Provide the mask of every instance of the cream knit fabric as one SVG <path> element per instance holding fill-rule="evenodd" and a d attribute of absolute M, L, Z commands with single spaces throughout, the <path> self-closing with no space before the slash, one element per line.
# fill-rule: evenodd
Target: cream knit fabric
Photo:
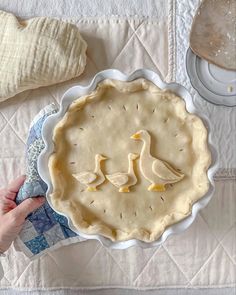
<path fill-rule="evenodd" d="M 86 54 L 87 44 L 82 38 L 76 25 L 45 17 L 34 18 L 24 21 L 19 20 L 12 14 L 0 10 L 0 102 L 18 93 L 28 89 L 32 89 L 68 80 L 81 74 L 85 68 L 86 62 Z"/>

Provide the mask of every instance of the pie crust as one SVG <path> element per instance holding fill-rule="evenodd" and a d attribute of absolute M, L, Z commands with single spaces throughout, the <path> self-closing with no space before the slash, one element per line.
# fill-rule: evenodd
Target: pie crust
<path fill-rule="evenodd" d="M 195 115 L 187 112 L 184 100 L 168 90 L 162 90 L 152 83 L 145 79 L 139 79 L 129 82 L 106 79 L 98 84 L 97 88 L 92 92 L 75 100 L 69 107 L 62 120 L 58 122 L 54 129 L 53 138 L 55 149 L 49 160 L 49 169 L 53 187 L 53 191 L 50 196 L 52 204 L 56 209 L 70 217 L 74 226 L 81 232 L 88 234 L 100 234 L 114 241 L 123 241 L 135 238 L 147 242 L 151 242 L 157 240 L 167 227 L 185 218 L 191 214 L 192 206 L 196 201 L 203 197 L 208 190 L 209 184 L 207 173 L 211 160 L 207 142 L 207 131 L 201 119 Z M 144 172 L 152 177 L 154 164 L 153 159 L 158 161 L 182 175 L 179 180 L 173 183 L 165 183 L 163 191 L 150 190 L 150 179 L 144 177 Z M 113 175 L 117 173 L 127 177 L 129 154 L 140 155 L 138 159 L 133 157 L 133 168 L 136 179 L 129 188 L 129 192 L 119 192 L 119 184 L 126 179 L 118 178 L 118 186 L 111 183 L 106 175 Z M 129 137 L 144 129 L 151 137 L 150 157 L 141 158 L 141 152 L 145 141 L 138 141 Z M 102 176 L 94 172 L 96 154 L 108 158 L 100 161 Z M 88 190 L 89 185 L 85 186 L 87 181 L 97 182 L 94 191 Z"/>

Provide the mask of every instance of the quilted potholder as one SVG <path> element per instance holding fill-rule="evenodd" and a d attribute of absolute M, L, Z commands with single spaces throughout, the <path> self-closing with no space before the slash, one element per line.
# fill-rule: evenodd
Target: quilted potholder
<path fill-rule="evenodd" d="M 19 235 L 18 244 L 22 245 L 22 250 L 29 256 L 34 256 L 52 247 L 54 247 L 62 241 L 69 238 L 76 237 L 76 241 L 80 241 L 83 240 L 77 234 L 70 230 L 66 217 L 60 215 L 53 210 L 46 201 L 44 205 L 32 213 L 28 216 Z M 26 158 L 26 172 L 27 176 L 23 186 L 20 188 L 16 200 L 17 205 L 27 198 L 46 194 L 47 186 L 42 179 L 41 179 L 37 169 L 37 159 L 44 147 L 44 142 L 41 135 L 42 126 L 46 118 L 53 113 L 57 112 L 57 107 L 53 104 L 47 106 L 42 110 L 39 113 L 34 119 L 30 127 L 27 143 Z"/>

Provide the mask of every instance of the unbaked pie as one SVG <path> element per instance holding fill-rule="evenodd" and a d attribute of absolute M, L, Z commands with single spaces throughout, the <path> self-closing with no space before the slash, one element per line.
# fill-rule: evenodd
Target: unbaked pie
<path fill-rule="evenodd" d="M 210 154 L 207 143 L 207 130 L 199 117 L 186 111 L 184 100 L 168 90 L 162 90 L 147 80 L 141 78 L 130 82 L 125 82 L 107 79 L 99 83 L 96 89 L 92 92 L 75 100 L 69 107 L 62 120 L 58 122 L 54 130 L 53 139 L 55 149 L 49 160 L 49 169 L 53 186 L 53 191 L 50 196 L 53 206 L 59 211 L 70 217 L 75 227 L 80 231 L 87 234 L 100 234 L 114 241 L 122 241 L 135 238 L 146 242 L 150 242 L 158 239 L 167 227 L 185 218 L 191 213 L 192 205 L 198 200 L 203 197 L 208 190 L 209 184 L 207 173 L 211 160 Z"/>

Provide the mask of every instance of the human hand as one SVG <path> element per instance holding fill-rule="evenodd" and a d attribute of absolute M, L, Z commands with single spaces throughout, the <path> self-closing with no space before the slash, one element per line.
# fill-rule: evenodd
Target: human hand
<path fill-rule="evenodd" d="M 25 180 L 25 176 L 21 176 L 9 184 L 7 188 L 0 190 L 0 253 L 5 252 L 10 246 L 13 241 L 19 233 L 22 227 L 26 217 L 32 212 L 44 204 L 45 198 L 43 197 L 29 198 L 24 201 L 17 206 L 15 202 L 16 195 Z"/>

